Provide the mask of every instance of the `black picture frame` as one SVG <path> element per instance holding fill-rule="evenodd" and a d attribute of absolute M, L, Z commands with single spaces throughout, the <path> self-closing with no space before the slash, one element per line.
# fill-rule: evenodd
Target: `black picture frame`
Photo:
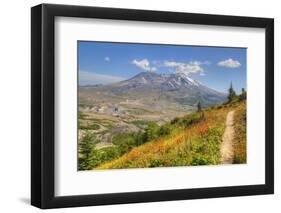
<path fill-rule="evenodd" d="M 269 18 L 263 18 L 232 16 L 200 14 L 156 11 L 121 9 L 95 7 L 42 4 L 31 8 L 31 115 L 31 204 L 42 209 L 51 208 L 70 207 L 113 204 L 148 202 L 204 198 L 215 198 L 220 197 L 270 194 L 274 193 L 274 20 Z M 170 190 L 104 194 L 63 196 L 57 197 L 54 195 L 55 183 L 54 156 L 55 144 L 55 107 L 54 62 L 55 58 L 54 35 L 54 21 L 57 16 L 109 19 L 154 22 L 211 25 L 245 27 L 256 28 L 264 28 L 266 33 L 265 63 L 266 79 L 265 77 L 266 89 L 266 112 L 265 163 L 265 184 L 259 185 L 233 186 L 207 188 Z"/>

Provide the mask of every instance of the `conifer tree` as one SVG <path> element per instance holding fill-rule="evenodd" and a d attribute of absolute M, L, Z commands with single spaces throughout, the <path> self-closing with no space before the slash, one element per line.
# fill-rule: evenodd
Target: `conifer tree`
<path fill-rule="evenodd" d="M 202 110 L 202 109 L 201 105 L 200 100 L 197 105 L 197 112 L 201 112 Z"/>
<path fill-rule="evenodd" d="M 228 102 L 229 102 L 233 101 L 236 96 L 236 94 L 233 88 L 232 83 L 231 81 L 230 87 L 228 91 L 229 92 L 228 97 Z"/>
<path fill-rule="evenodd" d="M 96 151 L 95 147 L 95 143 L 93 142 L 95 138 L 91 135 L 92 134 L 87 133 L 86 134 L 79 143 L 79 170 L 89 170 L 93 168 L 92 162 L 95 157 L 97 151 Z"/>
<path fill-rule="evenodd" d="M 242 91 L 240 95 L 240 100 L 245 100 L 246 98 L 246 92 L 244 88 L 242 88 Z"/>

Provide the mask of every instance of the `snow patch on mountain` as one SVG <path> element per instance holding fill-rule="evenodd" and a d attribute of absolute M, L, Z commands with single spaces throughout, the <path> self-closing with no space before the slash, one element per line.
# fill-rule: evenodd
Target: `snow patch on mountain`
<path fill-rule="evenodd" d="M 186 79 L 188 79 L 188 81 L 192 83 L 194 85 L 199 86 L 198 82 L 189 77 L 186 76 Z"/>

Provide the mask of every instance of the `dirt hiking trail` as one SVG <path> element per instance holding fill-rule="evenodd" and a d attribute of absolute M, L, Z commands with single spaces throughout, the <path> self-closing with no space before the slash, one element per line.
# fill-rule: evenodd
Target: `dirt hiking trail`
<path fill-rule="evenodd" d="M 225 131 L 223 135 L 223 140 L 221 148 L 222 164 L 232 164 L 233 162 L 233 147 L 234 129 L 233 125 L 234 115 L 234 111 L 230 111 L 227 115 L 226 122 L 226 126 Z"/>

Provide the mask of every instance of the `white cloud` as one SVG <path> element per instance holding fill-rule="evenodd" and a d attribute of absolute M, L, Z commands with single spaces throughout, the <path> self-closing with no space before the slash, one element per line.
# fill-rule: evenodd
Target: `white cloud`
<path fill-rule="evenodd" d="M 201 73 L 199 74 L 204 75 L 204 70 L 201 65 L 206 64 L 210 63 L 209 62 L 191 61 L 187 63 L 172 61 L 165 61 L 163 65 L 165 67 L 173 68 L 176 73 L 183 73 L 187 75 L 191 74 L 192 73 Z"/>
<path fill-rule="evenodd" d="M 237 68 L 241 66 L 240 62 L 236 60 L 234 60 L 230 58 L 229 59 L 218 62 L 217 65 L 222 67 L 233 68 Z"/>
<path fill-rule="evenodd" d="M 106 56 L 108 57 L 106 57 L 103 59 L 107 62 L 110 62 L 110 57 Z"/>
<path fill-rule="evenodd" d="M 107 75 L 94 73 L 92 72 L 83 71 L 79 71 L 79 85 L 91 85 L 102 84 L 106 84 L 118 82 L 126 79 L 116 76 Z"/>
<path fill-rule="evenodd" d="M 135 59 L 135 61 L 134 59 L 131 63 L 135 65 L 139 68 L 143 70 L 153 72 L 157 70 L 157 68 L 155 67 L 150 66 L 150 62 L 146 59 L 140 60 L 139 61 Z"/>

